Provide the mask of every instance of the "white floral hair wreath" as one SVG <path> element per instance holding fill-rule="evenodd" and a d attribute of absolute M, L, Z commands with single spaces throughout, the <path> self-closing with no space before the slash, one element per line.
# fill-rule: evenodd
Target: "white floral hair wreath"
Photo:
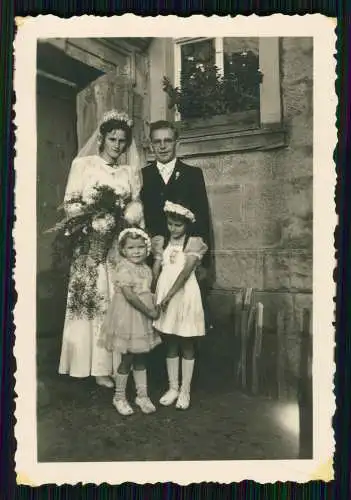
<path fill-rule="evenodd" d="M 164 208 L 164 212 L 173 213 L 180 215 L 184 217 L 194 223 L 196 220 L 194 213 L 190 211 L 190 210 L 179 204 L 177 204 L 167 200 L 165 203 Z"/>
<path fill-rule="evenodd" d="M 128 235 L 137 236 L 141 237 L 145 242 L 147 249 L 147 254 L 149 255 L 151 251 L 151 241 L 147 233 L 143 230 L 139 228 L 134 227 L 130 227 L 125 229 L 120 232 L 118 239 L 118 244 L 120 245 L 121 243 Z"/>
<path fill-rule="evenodd" d="M 103 116 L 100 123 L 100 127 L 102 126 L 101 125 L 111 120 L 122 121 L 120 122 L 125 122 L 130 129 L 133 125 L 133 121 L 130 118 L 127 113 L 123 112 L 120 112 L 116 110 L 111 110 L 107 112 L 103 114 Z"/>

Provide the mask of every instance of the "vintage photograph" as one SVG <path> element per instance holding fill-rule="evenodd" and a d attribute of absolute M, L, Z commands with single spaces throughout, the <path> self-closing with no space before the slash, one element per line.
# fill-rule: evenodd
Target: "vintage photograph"
<path fill-rule="evenodd" d="M 35 145 L 35 262 L 35 369 L 36 455 L 38 464 L 83 462 L 296 461 L 314 459 L 316 437 L 314 320 L 315 314 L 315 169 L 315 41 L 313 35 L 242 33 L 207 30 L 207 36 L 184 36 L 175 29 L 166 36 L 135 37 L 137 30 L 130 30 L 131 36 L 80 36 L 38 36 L 35 42 Z"/>

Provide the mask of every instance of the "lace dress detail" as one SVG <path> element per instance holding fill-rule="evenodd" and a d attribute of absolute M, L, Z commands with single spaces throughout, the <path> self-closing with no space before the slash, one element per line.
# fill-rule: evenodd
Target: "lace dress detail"
<path fill-rule="evenodd" d="M 173 334 L 184 337 L 192 337 L 205 335 L 205 331 L 204 314 L 199 286 L 195 274 L 194 270 L 189 277 L 183 288 L 178 291 L 171 300 L 165 312 L 162 312 L 158 320 L 154 321 L 154 327 L 159 331 L 165 334 Z M 203 256 L 207 250 L 207 246 L 200 237 L 191 237 L 183 250 L 183 242 L 175 244 L 171 242 L 168 244 L 162 255 L 162 270 L 156 288 L 156 300 L 157 304 L 161 303 L 163 299 L 171 288 L 184 267 L 187 256 L 197 256 L 199 264 Z M 155 237 L 153 243 L 154 256 L 158 258 L 162 241 L 160 237 Z"/>

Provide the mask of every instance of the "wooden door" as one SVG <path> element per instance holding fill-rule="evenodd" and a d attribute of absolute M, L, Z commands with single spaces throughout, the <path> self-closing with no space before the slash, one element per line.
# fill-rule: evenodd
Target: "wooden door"
<path fill-rule="evenodd" d="M 44 231 L 56 223 L 59 216 L 56 209 L 62 202 L 70 166 L 77 150 L 76 123 L 76 113 L 75 104 L 76 94 L 74 88 L 68 86 L 46 78 L 38 77 L 37 96 L 37 188 L 38 262 L 38 272 L 49 271 L 52 266 L 51 244 L 54 237 L 52 234 L 45 234 Z"/>
<path fill-rule="evenodd" d="M 59 219 L 60 215 L 57 211 L 57 207 L 62 203 L 70 167 L 77 150 L 76 121 L 76 93 L 75 88 L 58 82 L 54 80 L 38 76 L 37 83 L 37 330 L 41 333 L 47 333 L 54 330 L 62 330 L 68 268 L 65 274 L 62 269 L 59 274 L 53 271 L 53 250 L 54 234 L 45 234 L 45 230 L 54 225 Z"/>

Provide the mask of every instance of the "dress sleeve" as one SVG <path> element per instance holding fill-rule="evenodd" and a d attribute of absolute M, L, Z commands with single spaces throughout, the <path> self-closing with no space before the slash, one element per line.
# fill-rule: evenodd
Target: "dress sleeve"
<path fill-rule="evenodd" d="M 82 195 L 83 189 L 85 166 L 84 159 L 80 158 L 76 158 L 72 163 L 66 187 L 63 206 L 65 211 L 67 215 L 74 215 L 77 211 L 77 207 L 70 203 L 69 202 L 74 198 Z"/>
<path fill-rule="evenodd" d="M 162 236 L 155 236 L 151 239 L 152 253 L 155 260 L 162 260 L 164 247 L 164 237 Z"/>
<path fill-rule="evenodd" d="M 125 218 L 130 225 L 136 225 L 144 229 L 145 225 L 143 205 L 140 199 L 140 195 L 142 184 L 142 175 L 139 169 L 133 165 L 128 166 L 129 180 L 131 196 L 132 202 L 126 207 L 125 214 Z"/>
<path fill-rule="evenodd" d="M 84 163 L 81 158 L 77 158 L 73 160 L 68 178 L 64 199 L 64 202 L 67 203 L 73 197 L 77 195 L 81 195 L 83 190 Z"/>
<path fill-rule="evenodd" d="M 132 286 L 135 284 L 135 279 L 134 281 L 133 275 L 131 271 L 126 264 L 122 262 L 118 266 L 115 273 L 114 278 L 114 282 L 115 287 Z"/>
<path fill-rule="evenodd" d="M 208 249 L 208 247 L 201 237 L 190 237 L 184 250 L 184 254 L 187 256 L 194 256 L 201 260 L 206 253 Z"/>

